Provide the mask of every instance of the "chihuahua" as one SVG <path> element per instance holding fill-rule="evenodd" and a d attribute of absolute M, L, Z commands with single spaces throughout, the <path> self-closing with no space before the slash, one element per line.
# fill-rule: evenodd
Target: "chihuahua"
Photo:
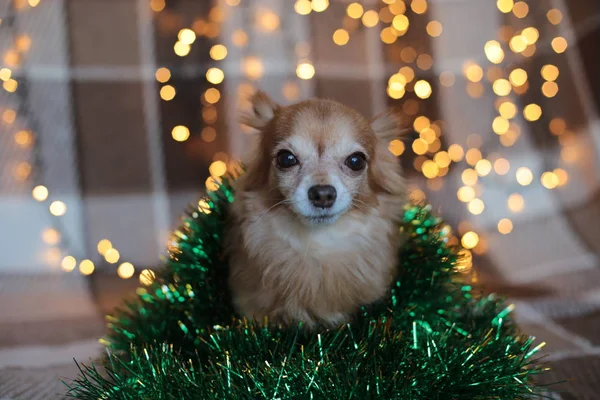
<path fill-rule="evenodd" d="M 405 198 L 405 185 L 399 162 L 388 150 L 389 141 L 399 136 L 399 124 L 394 115 L 388 112 L 369 122 L 356 111 L 331 100 L 314 99 L 287 106 L 279 106 L 261 91 L 251 97 L 252 111 L 242 117 L 242 123 L 258 130 L 258 146 L 245 166 L 245 172 L 236 182 L 236 198 L 232 206 L 230 224 L 226 240 L 230 264 L 229 281 L 236 310 L 246 318 L 290 326 L 300 322 L 309 329 L 318 326 L 330 328 L 348 321 L 360 306 L 375 302 L 387 294 L 398 265 L 398 250 L 401 239 L 399 223 Z"/>

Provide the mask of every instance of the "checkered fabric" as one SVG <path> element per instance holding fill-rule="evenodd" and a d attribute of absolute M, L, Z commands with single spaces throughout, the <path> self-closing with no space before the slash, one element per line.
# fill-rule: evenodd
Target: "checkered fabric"
<path fill-rule="evenodd" d="M 481 177 L 476 190 L 486 205 L 482 215 L 473 215 L 457 197 L 466 163 L 452 164 L 443 179 L 427 180 L 414 168 L 420 161 L 410 148 L 418 133 L 410 131 L 401 159 L 412 188 L 418 188 L 460 234 L 471 229 L 481 234 L 481 242 L 474 250 L 474 279 L 485 291 L 506 294 L 514 304 L 521 329 L 543 341 L 552 370 L 541 379 L 547 383 L 570 380 L 557 386 L 557 399 L 600 399 L 600 190 L 600 131 L 597 44 L 600 39 L 600 5 L 576 0 L 527 0 L 529 12 L 525 18 L 500 13 L 492 0 L 429 0 L 425 14 L 410 11 L 411 0 L 404 0 L 411 27 L 391 45 L 381 44 L 380 26 L 368 29 L 346 15 L 347 0 L 331 0 L 327 11 L 303 16 L 294 11 L 294 1 L 265 0 L 217 1 L 173 0 L 43 0 L 39 1 L 0 0 L 0 16 L 12 15 L 0 25 L 0 51 L 2 56 L 25 34 L 31 39 L 29 50 L 20 50 L 22 62 L 11 70 L 27 89 L 26 99 L 0 89 L 0 283 L 0 399 L 59 399 L 65 388 L 58 378 L 76 376 L 72 357 L 85 361 L 102 350 L 96 340 L 103 332 L 103 315 L 134 291 L 135 282 L 117 279 L 114 265 L 106 263 L 96 251 L 97 241 L 109 237 L 125 261 L 131 261 L 138 269 L 156 266 L 181 211 L 202 193 L 210 164 L 216 160 L 228 161 L 244 154 L 251 134 L 235 123 L 238 108 L 247 106 L 244 99 L 257 86 L 283 104 L 314 96 L 336 99 L 371 117 L 391 106 L 401 113 L 408 128 L 421 115 L 442 123 L 441 148 L 454 144 L 479 148 L 488 159 L 506 158 L 511 164 L 510 174 Z M 536 53 L 526 58 L 505 48 L 504 73 L 519 66 L 528 72 L 530 89 L 521 97 L 510 95 L 520 110 L 530 102 L 542 105 L 542 119 L 532 124 L 517 116 L 520 138 L 513 146 L 504 147 L 490 128 L 498 106 L 488 77 L 495 73 L 483 50 L 487 40 L 500 40 L 499 32 L 507 29 L 514 33 L 530 25 L 540 32 Z M 393 100 L 386 93 L 387 79 L 402 67 L 410 67 L 416 78 L 431 82 L 433 96 L 419 100 L 410 84 L 403 99 Z M 97 272 L 88 278 L 60 271 L 60 259 L 66 254 L 95 261 Z M 551 100 L 542 96 L 540 68 L 548 63 L 560 67 L 559 94 Z M 486 74 L 481 84 L 482 96 L 473 99 L 473 84 L 462 73 L 466 61 L 481 64 Z M 551 191 L 539 185 L 541 173 L 557 168 L 567 171 L 569 184 Z M 173 52 L 179 30 L 190 27 L 198 35 L 188 56 L 180 57 Z M 37 146 L 23 148 L 13 138 L 19 129 L 36 130 Z M 514 180 L 517 167 L 528 167 L 536 177 L 531 185 L 521 186 Z M 31 187 L 41 182 L 50 190 L 49 200 L 42 204 L 31 199 Z M 64 200 L 68 212 L 58 220 L 48 215 L 48 201 Z M 547 130 L 552 118 L 564 118 L 568 134 L 557 138 Z M 297 78 L 296 65 L 310 61 L 317 72 L 310 81 Z M 522 194 L 526 206 L 518 214 L 506 208 L 512 193 Z M 212 66 L 224 70 L 224 83 L 211 85 L 204 76 Z M 179 124 L 190 128 L 190 138 L 183 143 L 172 140 L 172 129 Z M 560 55 L 553 52 L 551 42 L 557 35 L 567 38 L 570 50 Z M 332 33 L 342 27 L 350 32 L 350 40 L 344 47 L 333 44 Z M 61 232 L 60 245 L 43 242 L 42 233 L 51 226 Z M 218 62 L 209 57 L 211 47 L 219 42 L 227 47 L 227 58 Z M 19 164 L 37 161 L 43 166 L 19 181 Z M 425 33 L 430 20 L 441 21 L 444 34 L 434 39 Z M 545 13 L 557 7 L 564 17 L 560 25 L 549 24 Z M 510 217 L 514 226 L 509 236 L 498 233 L 497 222 Z M 219 88 L 220 100 L 212 106 L 203 95 L 209 87 Z M 360 0 L 366 10 L 380 10 L 387 6 L 376 0 Z M 165 102 L 159 92 L 166 84 L 175 88 L 175 98 Z M 171 74 L 168 82 L 157 82 L 156 70 L 166 66 Z M 3 118 L 6 108 L 17 111 L 14 123 Z"/>

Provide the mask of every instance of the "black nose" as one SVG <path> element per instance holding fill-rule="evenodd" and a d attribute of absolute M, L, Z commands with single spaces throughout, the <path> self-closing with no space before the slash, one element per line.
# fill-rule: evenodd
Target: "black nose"
<path fill-rule="evenodd" d="M 311 187 L 308 191 L 308 197 L 315 207 L 322 208 L 330 208 L 335 202 L 337 195 L 336 189 L 330 185 L 318 185 Z"/>

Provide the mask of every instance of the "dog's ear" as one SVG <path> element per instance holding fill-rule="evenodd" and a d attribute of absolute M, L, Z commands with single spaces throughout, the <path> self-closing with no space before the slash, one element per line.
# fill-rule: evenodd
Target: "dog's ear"
<path fill-rule="evenodd" d="M 372 129 L 377 137 L 388 142 L 404 135 L 405 130 L 401 129 L 401 120 L 399 115 L 391 110 L 389 110 L 372 119 L 370 124 Z"/>
<path fill-rule="evenodd" d="M 273 118 L 276 112 L 279 110 L 280 106 L 270 99 L 268 95 L 261 91 L 257 91 L 250 97 L 251 108 L 250 110 L 242 114 L 239 121 L 243 124 L 256 129 L 261 129 L 268 125 Z"/>

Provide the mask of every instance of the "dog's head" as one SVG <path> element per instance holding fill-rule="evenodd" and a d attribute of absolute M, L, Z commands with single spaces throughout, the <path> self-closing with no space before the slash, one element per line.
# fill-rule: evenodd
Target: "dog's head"
<path fill-rule="evenodd" d="M 262 92 L 258 92 L 251 97 L 252 111 L 242 117 L 242 122 L 259 131 L 259 144 L 247 166 L 242 190 L 265 194 L 265 197 L 272 206 L 283 205 L 297 215 L 302 222 L 308 225 L 331 224 L 350 210 L 367 212 L 377 205 L 379 194 L 402 195 L 404 187 L 398 162 L 388 149 L 388 142 L 399 135 L 398 120 L 389 112 L 369 122 L 354 110 L 334 101 L 314 99 L 283 107 L 278 105 Z"/>

